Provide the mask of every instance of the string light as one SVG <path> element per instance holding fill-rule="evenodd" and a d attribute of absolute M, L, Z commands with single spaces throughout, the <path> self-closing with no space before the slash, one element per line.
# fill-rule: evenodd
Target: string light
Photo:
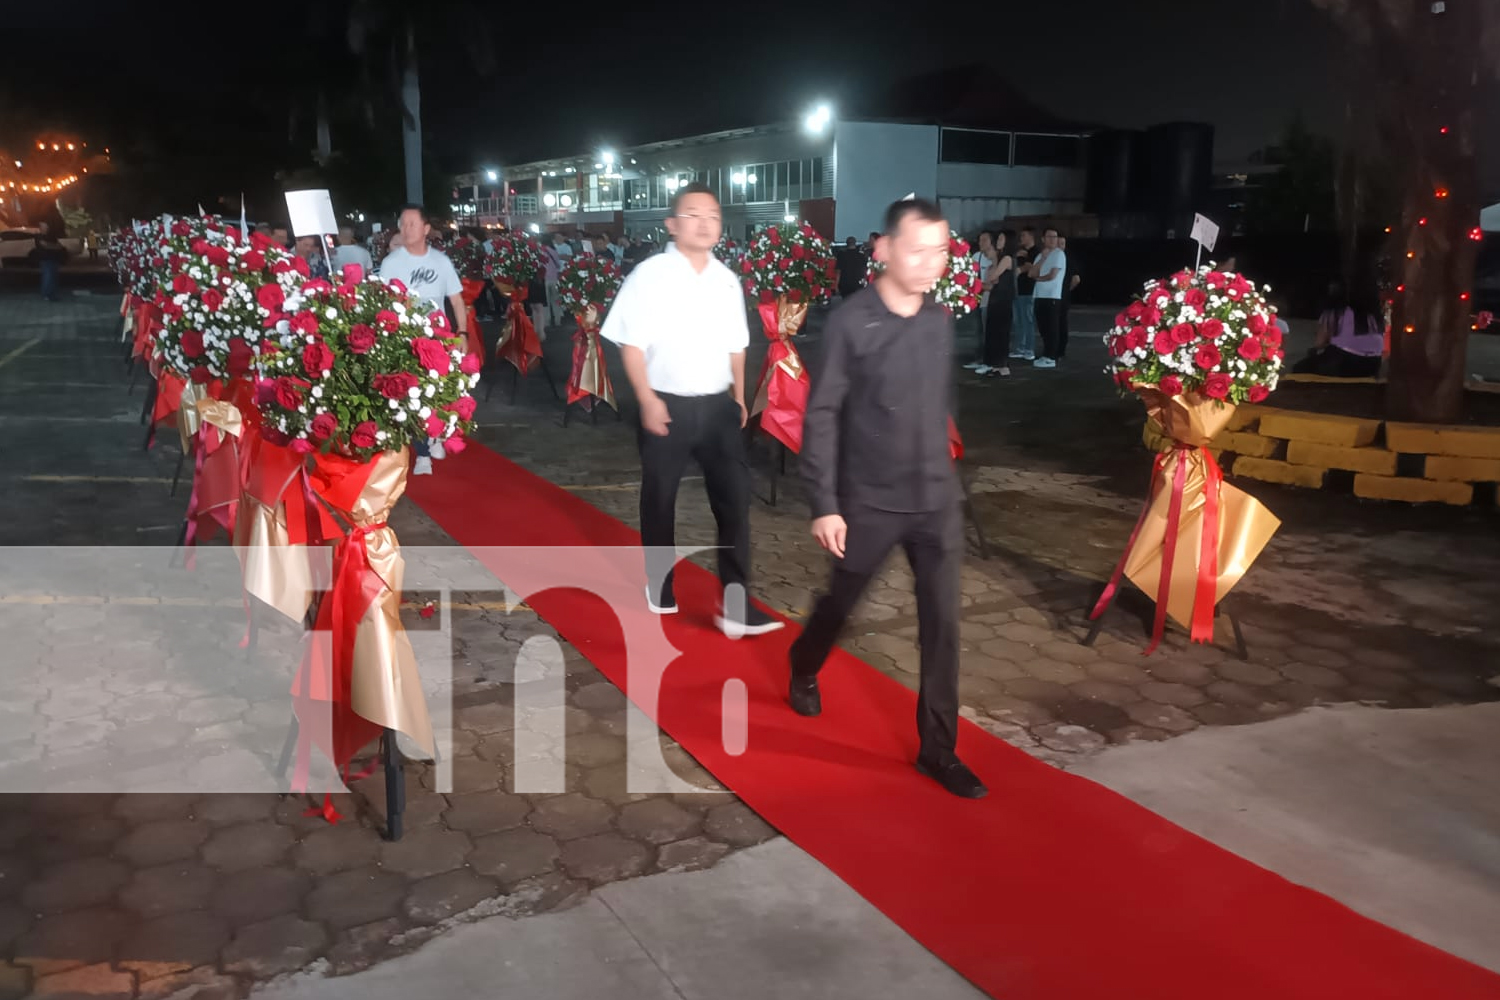
<path fill-rule="evenodd" d="M 1448 189 L 1444 187 L 1439 187 L 1434 192 L 1434 196 L 1439 199 L 1446 199 L 1450 193 Z"/>
<path fill-rule="evenodd" d="M 1440 128 L 1440 134 L 1445 135 L 1449 134 L 1449 127 L 1444 126 Z"/>
<path fill-rule="evenodd" d="M 1399 284 L 1396 288 L 1397 293 L 1404 293 L 1405 289 L 1405 284 Z"/>
<path fill-rule="evenodd" d="M 1470 298 L 1470 293 L 1464 292 L 1459 296 L 1461 301 L 1468 301 Z"/>
<path fill-rule="evenodd" d="M 1419 226 L 1426 226 L 1428 222 L 1428 218 L 1424 217 L 1419 220 Z"/>
<path fill-rule="evenodd" d="M 1470 230 L 1469 235 L 1470 239 L 1477 242 L 1482 242 L 1484 238 L 1484 230 L 1480 227 L 1476 226 Z"/>
<path fill-rule="evenodd" d="M 1385 227 L 1384 231 L 1386 234 L 1390 234 L 1392 232 L 1392 228 L 1390 227 Z"/>
<path fill-rule="evenodd" d="M 1404 326 L 1404 332 L 1408 334 L 1414 333 L 1414 326 L 1410 325 Z"/>
<path fill-rule="evenodd" d="M 1413 259 L 1415 255 L 1414 251 L 1408 251 L 1406 254 L 1407 259 Z"/>

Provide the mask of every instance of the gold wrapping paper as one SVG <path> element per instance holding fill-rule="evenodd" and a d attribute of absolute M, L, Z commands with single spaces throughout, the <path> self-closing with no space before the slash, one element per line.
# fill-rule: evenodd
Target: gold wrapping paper
<path fill-rule="evenodd" d="M 176 415 L 177 423 L 183 454 L 190 454 L 193 442 L 201 425 L 201 420 L 197 404 L 201 401 L 210 399 L 208 386 L 194 382 L 188 379 L 184 387 L 180 406 Z"/>
<path fill-rule="evenodd" d="M 582 338 L 582 355 L 576 358 L 577 370 L 569 388 L 568 403 L 572 403 L 593 398 L 617 409 L 611 381 L 606 371 L 599 338 L 600 315 L 597 305 L 590 304 L 575 316 L 579 329 L 577 336 Z"/>
<path fill-rule="evenodd" d="M 1185 483 L 1167 607 L 1168 616 L 1184 627 L 1191 627 L 1200 563 L 1209 456 L 1203 449 L 1228 425 L 1236 406 L 1193 394 L 1168 398 L 1155 389 L 1140 389 L 1139 394 L 1150 416 L 1169 438 L 1191 448 L 1175 448 L 1163 454 L 1162 466 L 1138 536 L 1123 566 L 1126 577 L 1154 600 L 1159 592 L 1172 491 L 1178 463 L 1186 463 Z M 1280 521 L 1257 500 L 1225 482 L 1220 486 L 1215 601 L 1221 600 L 1239 582 L 1280 526 Z"/>
<path fill-rule="evenodd" d="M 805 368 L 799 353 L 789 340 L 799 332 L 806 319 L 808 311 L 808 302 L 792 303 L 783 295 L 772 303 L 760 305 L 759 309 L 766 335 L 773 340 L 749 413 L 752 417 L 759 414 L 769 405 L 770 372 L 771 366 L 780 367 L 792 380 L 801 380 Z M 772 330 L 772 319 L 770 310 L 774 310 L 774 334 Z"/>
<path fill-rule="evenodd" d="M 279 499 L 290 490 L 302 491 L 297 478 L 303 466 L 302 457 L 252 434 L 246 443 L 245 465 L 242 471 L 247 486 L 242 491 L 233 540 L 242 568 L 244 589 L 250 595 L 298 624 L 307 617 L 314 587 L 313 572 L 307 545 L 292 545 L 287 522 L 287 505 Z M 261 480 L 269 480 L 269 488 L 256 489 Z"/>
<path fill-rule="evenodd" d="M 409 467 L 409 452 L 404 448 L 399 451 L 381 453 L 372 460 L 375 469 L 351 508 L 336 511 L 358 529 L 380 524 L 362 536 L 371 569 L 386 583 L 356 627 L 351 684 L 352 709 L 359 715 L 375 724 L 404 733 L 430 755 L 435 753 L 431 723 L 412 647 L 399 617 L 404 565 L 397 535 L 385 523 L 393 507 L 404 493 Z"/>

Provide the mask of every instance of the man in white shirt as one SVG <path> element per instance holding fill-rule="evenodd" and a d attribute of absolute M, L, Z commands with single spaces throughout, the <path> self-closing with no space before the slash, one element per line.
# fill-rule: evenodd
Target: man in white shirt
<path fill-rule="evenodd" d="M 338 245 L 334 257 L 334 264 L 339 271 L 349 264 L 356 264 L 362 267 L 366 275 L 371 274 L 373 270 L 372 258 L 367 250 L 358 244 L 354 231 L 351 227 L 341 227 L 338 236 Z"/>
<path fill-rule="evenodd" d="M 749 339 L 745 302 L 739 279 L 711 253 L 722 232 L 721 206 L 712 191 L 702 184 L 688 184 L 675 194 L 666 224 L 674 240 L 663 253 L 642 262 L 624 282 L 607 315 L 600 334 L 620 346 L 624 367 L 640 406 L 639 446 L 642 464 L 640 515 L 642 542 L 646 549 L 647 601 L 651 611 L 664 615 L 678 611 L 673 589 L 676 495 L 690 459 L 699 464 L 717 526 L 718 568 L 725 595 L 715 624 L 732 638 L 774 631 L 784 625 L 750 604 L 747 591 L 749 568 L 749 472 L 741 432 L 748 418 L 745 403 L 745 353 Z"/>
<path fill-rule="evenodd" d="M 1059 233 L 1055 228 L 1049 227 L 1043 233 L 1043 250 L 1029 270 L 1035 279 L 1034 304 L 1037 329 L 1043 344 L 1043 355 L 1035 360 L 1034 364 L 1037 369 L 1054 369 L 1061 350 L 1060 339 L 1061 303 L 1064 280 L 1067 272 L 1066 253 L 1059 246 Z"/>
<path fill-rule="evenodd" d="M 987 287 L 981 291 L 979 308 L 975 312 L 978 318 L 978 345 L 975 360 L 965 364 L 963 368 L 982 374 L 988 374 L 990 367 L 984 363 L 984 345 L 989 294 Z M 994 238 L 990 230 L 982 230 L 978 237 L 978 248 L 971 256 L 982 282 L 994 262 Z"/>
<path fill-rule="evenodd" d="M 446 302 L 452 309 L 448 317 L 450 329 L 458 330 L 457 319 L 466 315 L 460 279 L 450 259 L 427 243 L 430 221 L 425 209 L 419 205 L 407 205 L 400 212 L 397 232 L 390 251 L 381 262 L 379 277 L 384 281 L 400 280 L 413 296 L 431 303 L 438 310 L 443 310 Z M 445 455 L 440 442 L 434 440 L 429 442 L 418 441 L 414 446 L 416 453 L 413 475 L 432 474 L 432 458 L 443 459 Z"/>

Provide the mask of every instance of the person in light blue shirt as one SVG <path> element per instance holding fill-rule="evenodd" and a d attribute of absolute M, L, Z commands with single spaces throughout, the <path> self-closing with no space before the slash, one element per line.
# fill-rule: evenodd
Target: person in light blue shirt
<path fill-rule="evenodd" d="M 1060 335 L 1061 301 L 1067 268 L 1066 253 L 1059 246 L 1059 233 L 1055 228 L 1049 227 L 1043 233 L 1043 250 L 1029 269 L 1035 282 L 1033 295 L 1037 330 L 1043 345 L 1043 355 L 1036 359 L 1034 364 L 1037 369 L 1055 369 L 1060 352 Z"/>

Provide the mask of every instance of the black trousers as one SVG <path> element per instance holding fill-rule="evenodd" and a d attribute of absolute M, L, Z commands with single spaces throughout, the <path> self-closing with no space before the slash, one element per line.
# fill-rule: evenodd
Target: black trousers
<path fill-rule="evenodd" d="M 1061 307 L 1060 300 L 1037 297 L 1033 300 L 1037 327 L 1042 344 L 1041 356 L 1054 360 L 1061 356 Z"/>
<path fill-rule="evenodd" d="M 914 575 L 919 621 L 920 673 L 917 721 L 922 757 L 940 763 L 954 757 L 958 720 L 960 573 L 963 551 L 961 508 L 956 500 L 948 509 L 923 513 L 896 513 L 854 508 L 845 512 L 847 531 L 844 559 L 835 561 L 827 593 L 819 598 L 803 631 L 789 651 L 793 674 L 806 677 L 818 673 L 839 637 L 852 610 L 891 550 L 902 545 Z"/>
<path fill-rule="evenodd" d="M 717 524 L 718 570 L 722 585 L 738 584 L 748 590 L 749 552 L 749 471 L 741 432 L 739 405 L 725 393 L 706 396 L 658 395 L 666 403 L 671 420 L 667 436 L 656 436 L 639 427 L 638 438 L 642 467 L 640 514 L 642 542 L 646 549 L 646 571 L 653 595 L 670 594 L 674 560 L 671 551 L 675 543 L 675 506 L 679 486 L 691 460 L 701 468 L 712 513 Z"/>
<path fill-rule="evenodd" d="M 1060 300 L 1059 313 L 1059 322 L 1058 351 L 1057 358 L 1065 358 L 1069 337 L 1069 316 L 1071 301 L 1066 292 Z"/>
<path fill-rule="evenodd" d="M 990 305 L 985 311 L 983 335 L 983 348 L 981 360 L 987 365 L 994 368 L 1008 367 L 1014 314 L 1013 300 L 992 298 Z"/>

